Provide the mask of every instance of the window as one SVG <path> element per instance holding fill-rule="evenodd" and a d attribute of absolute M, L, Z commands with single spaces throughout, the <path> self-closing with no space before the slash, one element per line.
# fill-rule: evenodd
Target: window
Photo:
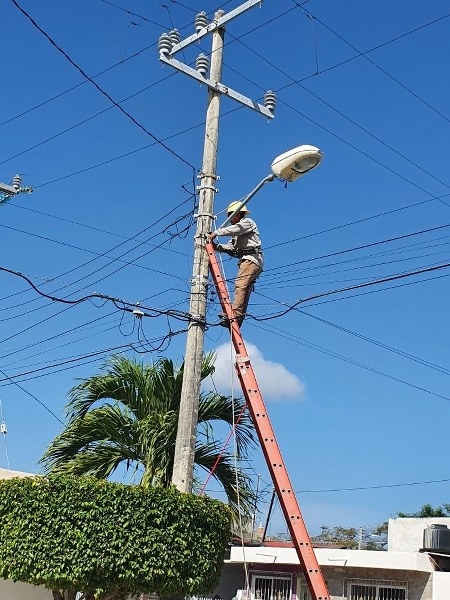
<path fill-rule="evenodd" d="M 347 581 L 347 600 L 407 600 L 407 584 L 404 582 L 376 580 L 367 580 L 353 579 Z"/>
<path fill-rule="evenodd" d="M 251 590 L 251 600 L 291 600 L 292 588 L 292 578 L 290 574 L 285 575 L 270 573 L 255 573 L 252 575 Z"/>

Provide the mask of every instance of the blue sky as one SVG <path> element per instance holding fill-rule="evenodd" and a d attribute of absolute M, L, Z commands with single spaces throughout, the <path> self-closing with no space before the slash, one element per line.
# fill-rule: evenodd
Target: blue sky
<path fill-rule="evenodd" d="M 279 96 L 274 121 L 222 98 L 218 155 L 219 191 L 214 202 L 219 224 L 228 201 L 245 196 L 269 171 L 274 156 L 301 144 L 314 144 L 324 151 L 323 165 L 288 187 L 278 180 L 264 187 L 249 205 L 263 237 L 266 268 L 257 285 L 243 330 L 279 442 L 309 530 L 316 534 L 321 525 L 369 526 L 402 512 L 449 502 L 448 433 L 450 412 L 448 327 L 450 192 L 448 180 L 450 15 L 448 2 L 320 1 L 266 0 L 227 25 L 222 83 L 259 102 L 268 88 Z M 1 407 L 9 432 L 0 447 L 0 466 L 35 472 L 42 452 L 61 428 L 67 391 L 81 378 L 97 372 L 106 356 L 118 350 L 150 362 L 163 354 L 181 362 L 185 345 L 184 321 L 167 315 L 167 311 L 187 312 L 193 250 L 193 193 L 202 159 L 207 89 L 158 61 L 158 36 L 176 26 L 184 38 L 191 34 L 196 13 L 235 9 L 240 3 L 58 0 L 11 0 L 3 6 L 3 45 L 0 182 L 9 183 L 16 172 L 35 191 L 0 206 L 0 226 L 2 235 L 0 389 Z M 228 393 L 233 369 L 224 329 L 215 326 L 219 303 L 211 291 L 205 349 L 218 352 L 216 386 Z M 155 317 L 137 321 L 112 303 L 93 300 L 71 305 L 45 299 L 24 279 L 7 271 L 24 274 L 41 292 L 71 301 L 96 292 L 155 309 Z M 178 55 L 180 60 L 191 65 L 200 51 L 208 55 L 211 41 L 208 37 Z M 251 467 L 270 491 L 269 476 L 259 452 L 253 453 Z M 236 265 L 225 261 L 226 276 L 232 280 Z M 280 514 L 273 516 L 272 531 L 282 530 Z M 261 504 L 259 519 L 264 521 L 267 504 Z"/>

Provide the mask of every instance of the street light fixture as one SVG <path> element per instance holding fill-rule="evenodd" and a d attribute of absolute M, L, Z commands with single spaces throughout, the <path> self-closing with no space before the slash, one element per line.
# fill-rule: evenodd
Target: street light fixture
<path fill-rule="evenodd" d="M 248 195 L 244 197 L 240 205 L 226 220 L 220 227 L 224 227 L 249 201 L 265 184 L 277 178 L 281 179 L 287 182 L 292 182 L 319 165 L 323 159 L 323 153 L 319 148 L 309 145 L 301 145 L 278 156 L 273 161 L 271 167 L 272 173 L 264 178 Z"/>
<path fill-rule="evenodd" d="M 319 165 L 323 158 L 323 153 L 317 147 L 309 145 L 303 145 L 297 147 L 282 154 L 275 158 L 271 166 L 272 172 L 278 177 L 289 182 L 292 182 L 314 168 Z"/>

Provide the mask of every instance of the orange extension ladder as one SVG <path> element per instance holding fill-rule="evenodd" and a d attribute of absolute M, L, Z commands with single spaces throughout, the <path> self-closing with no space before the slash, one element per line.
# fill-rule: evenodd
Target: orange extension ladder
<path fill-rule="evenodd" d="M 231 324 L 230 329 L 232 342 L 236 353 L 236 370 L 263 452 L 281 506 L 299 559 L 300 564 L 313 600 L 330 600 L 329 592 L 319 565 L 285 466 L 258 385 L 238 324 L 235 320 L 226 284 L 221 272 L 213 245 L 207 242 L 206 246 L 211 274 L 219 297 L 222 309 L 229 319 Z"/>

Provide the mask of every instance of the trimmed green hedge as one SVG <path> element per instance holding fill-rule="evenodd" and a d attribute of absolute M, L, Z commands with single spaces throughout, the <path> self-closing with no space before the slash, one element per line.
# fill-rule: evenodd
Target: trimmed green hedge
<path fill-rule="evenodd" d="M 151 592 L 163 597 L 171 597 L 206 593 L 214 588 L 219 578 L 230 530 L 230 515 L 227 507 L 220 502 L 209 498 L 180 493 L 176 489 L 148 488 L 118 484 L 85 477 L 50 476 L 6 480 L 0 481 L 0 577 L 45 586 L 50 589 L 67 589 L 88 592 L 117 589 L 128 593 Z"/>

